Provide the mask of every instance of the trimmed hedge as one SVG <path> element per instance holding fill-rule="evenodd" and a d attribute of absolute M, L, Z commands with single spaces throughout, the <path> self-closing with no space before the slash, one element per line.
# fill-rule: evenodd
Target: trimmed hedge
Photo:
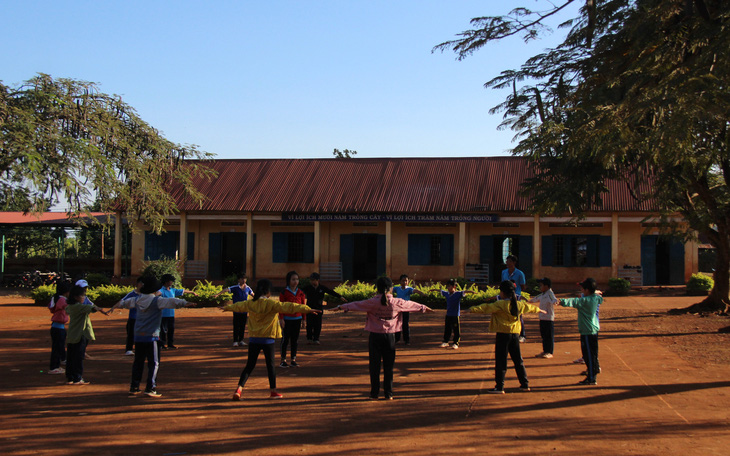
<path fill-rule="evenodd" d="M 692 275 L 686 285 L 686 294 L 694 296 L 703 296 L 708 295 L 714 286 L 714 280 L 710 277 L 706 275 L 702 274 L 692 274 Z"/>
<path fill-rule="evenodd" d="M 631 284 L 628 279 L 620 278 L 609 278 L 607 294 L 611 296 L 624 296 L 628 295 L 631 288 Z"/>

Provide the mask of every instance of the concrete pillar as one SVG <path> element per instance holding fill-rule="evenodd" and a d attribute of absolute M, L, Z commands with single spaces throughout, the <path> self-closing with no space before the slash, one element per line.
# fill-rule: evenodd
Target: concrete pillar
<path fill-rule="evenodd" d="M 120 280 L 122 273 L 122 213 L 119 211 L 115 213 L 115 231 L 114 254 L 114 277 Z"/>
<path fill-rule="evenodd" d="M 386 238 L 385 241 L 385 256 L 386 268 L 385 273 L 387 277 L 392 277 L 393 270 L 392 267 L 392 221 L 386 221 L 385 228 L 385 234 Z"/>
<path fill-rule="evenodd" d="M 321 221 L 315 221 L 314 224 L 314 271 L 320 271 L 321 259 Z"/>
<path fill-rule="evenodd" d="M 250 212 L 247 214 L 246 231 L 247 229 L 246 244 L 246 273 L 249 279 L 249 283 L 253 283 L 254 278 L 253 275 L 254 271 L 253 270 L 253 242 L 254 238 L 253 227 L 253 216 Z"/>
<path fill-rule="evenodd" d="M 465 277 L 466 273 L 465 274 L 466 261 L 467 257 L 466 250 L 466 222 L 460 222 L 459 225 L 458 263 L 458 277 Z"/>
<path fill-rule="evenodd" d="M 180 225 L 179 254 L 178 258 L 182 266 L 180 272 L 181 278 L 185 278 L 185 266 L 187 259 L 187 236 L 188 228 L 187 213 L 183 211 L 180 214 Z"/>
<path fill-rule="evenodd" d="M 532 267 L 533 272 L 532 275 L 536 278 L 540 278 L 543 276 L 541 272 L 542 259 L 541 256 L 542 254 L 541 249 L 542 241 L 540 235 L 540 216 L 536 214 L 533 221 L 534 226 L 533 229 L 533 269 Z"/>
<path fill-rule="evenodd" d="M 619 259 L 618 255 L 619 249 L 619 236 L 618 213 L 613 213 L 612 216 L 611 246 L 611 262 L 612 266 L 611 273 L 611 278 L 618 277 L 619 264 Z"/>

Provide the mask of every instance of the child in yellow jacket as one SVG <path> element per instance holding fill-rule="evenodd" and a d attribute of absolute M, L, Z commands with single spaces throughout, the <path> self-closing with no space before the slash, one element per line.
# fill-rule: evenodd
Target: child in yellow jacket
<path fill-rule="evenodd" d="M 525 313 L 546 313 L 538 307 L 517 300 L 514 283 L 510 281 L 503 281 L 500 285 L 500 300 L 493 303 L 486 303 L 469 308 L 469 312 L 478 313 L 491 313 L 491 319 L 489 331 L 496 333 L 495 352 L 495 388 L 488 390 L 487 393 L 504 394 L 504 383 L 507 367 L 507 358 L 508 352 L 512 360 L 520 383 L 520 391 L 530 391 L 529 384 L 520 349 L 519 336 L 521 329 L 520 316 Z"/>
<path fill-rule="evenodd" d="M 289 302 L 281 302 L 271 299 L 271 282 L 267 279 L 262 279 L 257 282 L 253 300 L 236 302 L 223 307 L 223 311 L 248 312 L 249 336 L 248 362 L 242 372 L 237 389 L 233 396 L 233 400 L 241 400 L 242 389 L 256 364 L 259 353 L 264 352 L 272 398 L 279 398 L 283 397 L 276 389 L 276 377 L 274 364 L 275 348 L 275 340 L 282 337 L 282 332 L 279 323 L 279 313 L 322 313 L 305 305 Z"/>

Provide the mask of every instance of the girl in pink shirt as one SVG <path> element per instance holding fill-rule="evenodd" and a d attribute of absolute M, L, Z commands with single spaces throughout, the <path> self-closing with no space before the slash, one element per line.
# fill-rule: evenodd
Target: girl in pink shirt
<path fill-rule="evenodd" d="M 57 284 L 56 293 L 51 300 L 48 306 L 49 310 L 52 314 L 51 320 L 52 324 L 50 332 L 51 333 L 52 347 L 50 362 L 49 374 L 65 374 L 65 369 L 61 367 L 61 363 L 65 364 L 66 358 L 65 341 L 66 343 L 66 331 L 65 326 L 69 321 L 69 317 L 66 312 L 67 303 L 66 299 L 68 296 L 71 288 L 70 283 L 62 281 Z"/>
<path fill-rule="evenodd" d="M 396 351 L 395 346 L 395 334 L 402 330 L 402 322 L 401 313 L 406 312 L 433 312 L 430 308 L 421 304 L 393 297 L 391 293 L 393 284 L 390 278 L 381 277 L 376 281 L 377 295 L 367 300 L 360 301 L 343 304 L 332 310 L 359 311 L 367 312 L 367 317 L 365 329 L 370 332 L 368 348 L 369 348 L 369 369 L 371 384 L 370 399 L 376 400 L 379 396 L 380 386 L 380 371 L 382 362 L 384 374 L 384 399 L 393 400 L 393 371 Z"/>

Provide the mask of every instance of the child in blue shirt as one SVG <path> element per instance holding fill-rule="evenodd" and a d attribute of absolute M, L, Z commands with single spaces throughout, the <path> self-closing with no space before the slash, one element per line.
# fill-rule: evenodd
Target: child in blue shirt
<path fill-rule="evenodd" d="M 238 274 L 237 276 L 238 284 L 224 289 L 216 295 L 216 297 L 226 292 L 230 292 L 232 295 L 232 303 L 247 301 L 249 296 L 253 296 L 253 291 L 247 284 L 247 274 Z M 247 312 L 237 312 L 233 311 L 233 347 L 246 346 L 244 340 L 245 328 L 247 321 Z"/>
<path fill-rule="evenodd" d="M 399 279 L 400 284 L 392 288 L 392 292 L 395 297 L 408 301 L 409 301 L 412 294 L 419 294 L 423 295 L 426 294 L 410 286 L 409 285 L 409 276 L 405 274 L 402 274 Z M 410 324 L 409 326 L 410 315 L 409 311 L 401 313 L 402 323 L 402 327 L 401 331 L 397 332 L 395 336 L 395 341 L 399 342 L 402 334 L 405 345 L 410 345 Z"/>
<path fill-rule="evenodd" d="M 162 317 L 160 329 L 160 335 L 159 339 L 161 344 L 161 349 L 178 349 L 174 344 L 175 320 L 175 309 L 174 308 L 166 308 L 162 309 Z M 197 296 L 197 294 L 189 290 L 172 288 L 175 278 L 172 274 L 164 274 L 161 278 L 162 286 L 160 289 L 160 296 L 166 298 L 174 298 L 181 297 L 187 293 L 193 294 Z"/>
<path fill-rule="evenodd" d="M 438 291 L 446 298 L 447 310 L 445 320 L 445 324 L 443 341 L 440 347 L 445 348 L 449 347 L 449 341 L 453 331 L 453 343 L 451 346 L 452 349 L 458 349 L 460 342 L 460 304 L 463 297 L 467 294 L 473 294 L 473 291 L 467 290 L 457 291 L 456 288 L 457 283 L 455 279 L 449 279 L 447 282 L 447 290 L 432 289 L 428 291 Z"/>

